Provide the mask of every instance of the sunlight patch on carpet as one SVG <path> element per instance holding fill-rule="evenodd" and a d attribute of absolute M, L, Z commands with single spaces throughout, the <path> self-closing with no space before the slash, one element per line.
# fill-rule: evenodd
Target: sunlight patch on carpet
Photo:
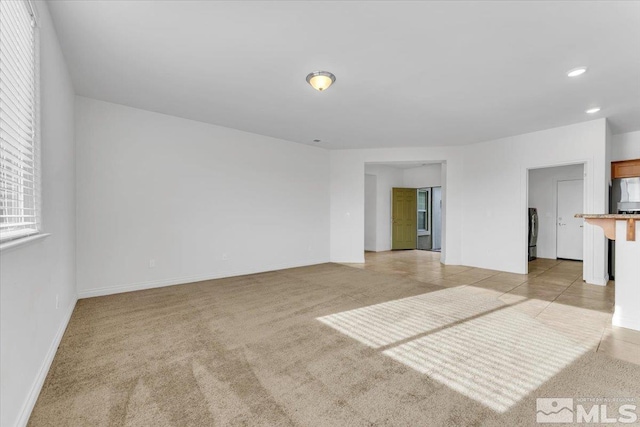
<path fill-rule="evenodd" d="M 381 349 L 382 353 L 418 371 L 497 412 L 504 412 L 547 381 L 588 350 L 529 316 L 507 306 L 498 300 L 468 293 L 461 289 L 451 288 L 325 316 L 317 319 L 332 328 L 371 347 Z"/>

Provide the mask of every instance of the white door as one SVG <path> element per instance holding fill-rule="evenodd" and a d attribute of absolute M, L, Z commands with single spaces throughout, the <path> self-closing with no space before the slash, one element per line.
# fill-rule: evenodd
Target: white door
<path fill-rule="evenodd" d="M 579 218 L 575 218 L 575 214 L 583 213 L 583 180 L 569 180 L 565 181 L 558 181 L 557 196 L 557 258 L 577 260 L 583 260 L 583 220 Z"/>

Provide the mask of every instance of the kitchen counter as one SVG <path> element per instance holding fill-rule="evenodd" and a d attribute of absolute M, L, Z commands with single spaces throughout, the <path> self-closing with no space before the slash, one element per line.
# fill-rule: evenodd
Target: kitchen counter
<path fill-rule="evenodd" d="M 640 214 L 576 214 L 576 218 L 584 218 L 587 223 L 603 228 L 607 238 L 615 241 L 615 269 L 616 273 L 615 282 L 615 309 L 612 321 L 614 325 L 640 331 L 640 239 L 636 239 L 636 224 L 640 219 Z"/>
<path fill-rule="evenodd" d="M 575 218 L 584 218 L 587 223 L 601 227 L 605 231 L 605 236 L 611 240 L 616 240 L 616 221 L 627 221 L 627 232 L 626 239 L 629 240 L 635 241 L 635 222 L 640 220 L 640 214 L 576 214 Z"/>
<path fill-rule="evenodd" d="M 640 214 L 576 214 L 575 217 L 578 218 L 592 219 L 595 218 L 609 219 L 624 220 L 631 219 L 640 220 Z"/>

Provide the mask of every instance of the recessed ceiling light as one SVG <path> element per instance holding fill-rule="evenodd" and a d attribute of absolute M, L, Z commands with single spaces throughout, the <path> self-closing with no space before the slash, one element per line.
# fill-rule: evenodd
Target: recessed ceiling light
<path fill-rule="evenodd" d="M 315 71 L 307 75 L 306 80 L 313 88 L 319 91 L 324 91 L 335 82 L 336 78 L 332 73 L 325 71 Z"/>
<path fill-rule="evenodd" d="M 578 67 L 568 71 L 567 74 L 568 77 L 575 77 L 579 76 L 583 74 L 587 71 L 587 68 L 585 67 Z"/>
<path fill-rule="evenodd" d="M 321 139 L 314 139 L 313 142 L 316 143 L 320 143 L 321 141 Z"/>
<path fill-rule="evenodd" d="M 593 114 L 596 113 L 600 111 L 600 107 L 596 107 L 588 109 L 585 112 L 589 114 Z"/>

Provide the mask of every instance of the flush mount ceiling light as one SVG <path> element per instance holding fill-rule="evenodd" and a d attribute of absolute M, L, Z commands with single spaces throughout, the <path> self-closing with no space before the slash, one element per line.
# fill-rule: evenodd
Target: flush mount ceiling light
<path fill-rule="evenodd" d="M 313 88 L 319 91 L 324 91 L 334 83 L 336 79 L 332 73 L 325 71 L 315 71 L 306 76 L 306 80 Z"/>
<path fill-rule="evenodd" d="M 579 76 L 583 74 L 587 71 L 587 68 L 585 67 L 578 67 L 568 71 L 567 74 L 568 77 L 575 77 Z"/>
<path fill-rule="evenodd" d="M 585 112 L 588 114 L 594 114 L 600 111 L 600 107 L 595 107 L 593 108 L 587 109 Z"/>

